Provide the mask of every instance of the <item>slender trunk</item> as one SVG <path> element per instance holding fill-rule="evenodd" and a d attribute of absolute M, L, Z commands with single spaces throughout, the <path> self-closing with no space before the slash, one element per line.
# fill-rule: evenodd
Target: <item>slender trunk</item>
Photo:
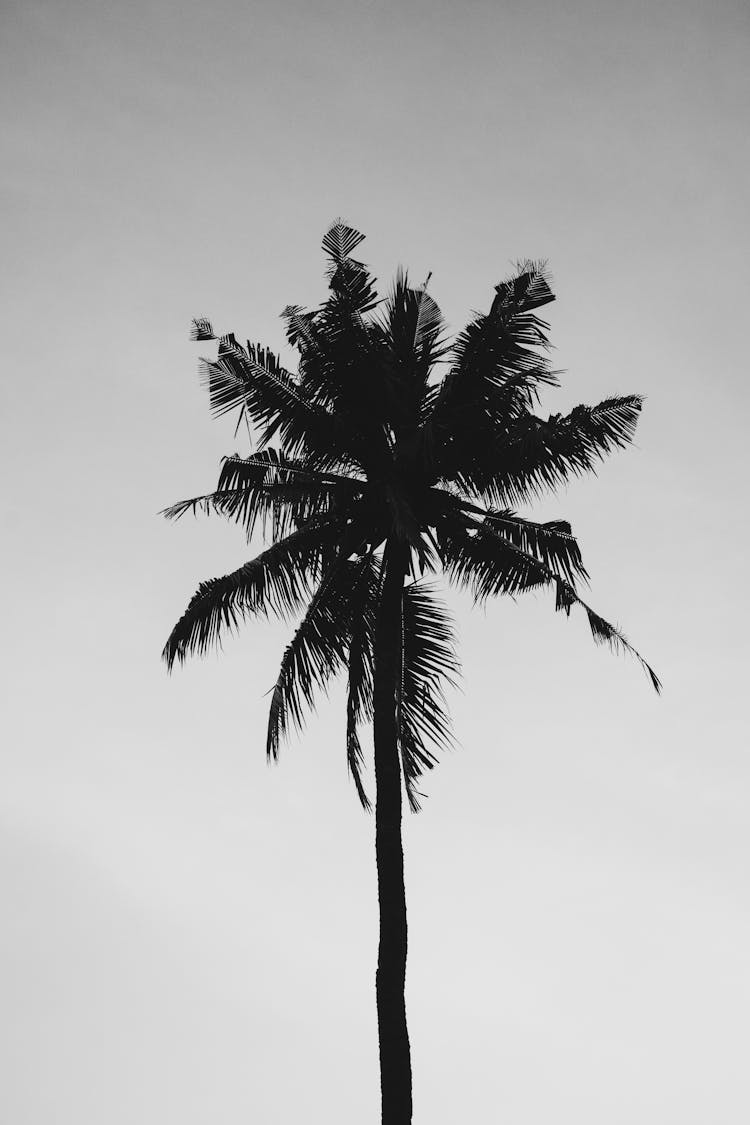
<path fill-rule="evenodd" d="M 412 1118 L 411 1065 L 404 996 L 407 947 L 407 929 L 401 825 L 402 802 L 396 703 L 401 674 L 402 648 L 402 595 L 407 553 L 399 546 L 389 541 L 384 556 L 385 574 L 376 626 L 374 686 L 374 732 L 376 795 L 376 844 L 380 929 L 376 982 L 383 1125 L 410 1125 Z"/>

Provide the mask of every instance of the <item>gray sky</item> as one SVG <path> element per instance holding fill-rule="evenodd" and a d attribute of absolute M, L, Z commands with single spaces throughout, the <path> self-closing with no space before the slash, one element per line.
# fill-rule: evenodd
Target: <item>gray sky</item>
<path fill-rule="evenodd" d="M 408 999 L 415 1072 L 415 1125 L 505 1121 L 514 1125 L 729 1125 L 750 1118 L 746 1049 L 750 1008 L 746 711 L 747 226 L 750 17 L 741 2 L 593 3 L 77 3 L 6 0 L 2 11 L 3 423 L 4 719 L 0 805 L 3 1121 L 11 1125 L 182 1125 L 378 1121 L 374 972 L 377 930 L 373 832 L 346 777 L 339 692 L 271 770 L 264 763 L 265 706 L 286 630 L 259 623 L 217 656 L 167 677 L 158 652 L 198 580 L 236 566 L 246 555 L 240 533 L 215 521 L 166 525 L 157 510 L 214 485 L 220 455 L 243 447 L 228 423 L 211 422 L 186 330 L 192 315 L 279 347 L 281 307 L 322 297 L 321 234 L 338 213 L 369 234 L 363 253 L 386 284 L 400 261 L 430 286 L 456 330 L 520 257 L 548 257 L 559 299 L 549 317 L 565 384 L 543 404 L 549 413 L 620 391 L 648 395 L 636 447 L 536 510 L 572 520 L 592 575 L 592 604 L 619 622 L 665 680 L 659 701 L 636 666 L 594 648 L 584 622 L 557 617 L 544 596 L 473 612 L 455 597 L 465 675 L 451 702 L 460 746 L 429 779 L 426 809 L 406 824 L 410 939 Z"/>

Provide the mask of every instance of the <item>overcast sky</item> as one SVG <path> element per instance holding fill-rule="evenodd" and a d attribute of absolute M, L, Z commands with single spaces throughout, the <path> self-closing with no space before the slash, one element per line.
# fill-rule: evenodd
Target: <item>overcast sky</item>
<path fill-rule="evenodd" d="M 459 746 L 428 780 L 425 810 L 406 823 L 410 947 L 408 1004 L 414 1063 L 415 1125 L 505 1121 L 510 1125 L 732 1125 L 750 1119 L 749 757 L 747 747 L 747 224 L 750 13 L 737 2 L 231 2 L 5 0 L 2 11 L 2 316 L 3 728 L 0 810 L 2 1029 L 0 1119 L 10 1125 L 285 1125 L 297 1121 L 377 1125 L 379 1109 L 374 983 L 377 930 L 373 821 L 360 811 L 344 765 L 342 695 L 337 692 L 273 770 L 264 764 L 265 700 L 287 637 L 284 627 L 255 623 L 222 653 L 167 677 L 159 650 L 198 581 L 245 561 L 242 534 L 217 522 L 164 523 L 155 513 L 171 502 L 212 488 L 221 454 L 247 450 L 229 422 L 211 422 L 187 328 L 192 315 L 280 348 L 280 309 L 323 297 L 322 233 L 339 213 L 368 234 L 362 254 L 386 285 L 399 262 L 424 278 L 456 331 L 521 257 L 548 257 L 559 300 L 550 312 L 556 364 L 568 373 L 544 412 L 635 390 L 648 396 L 635 447 L 536 510 L 572 521 L 592 575 L 591 603 L 622 626 L 665 681 L 659 700 L 638 667 L 593 646 L 584 620 L 565 621 L 542 595 L 477 611 L 453 596 L 465 675 L 451 702 Z"/>

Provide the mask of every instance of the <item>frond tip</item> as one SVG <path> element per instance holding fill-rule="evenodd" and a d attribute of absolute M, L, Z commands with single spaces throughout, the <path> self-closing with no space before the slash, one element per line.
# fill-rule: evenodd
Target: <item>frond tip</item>
<path fill-rule="evenodd" d="M 352 252 L 365 239 L 364 235 L 348 225 L 343 219 L 337 218 L 330 227 L 323 239 L 322 246 L 323 250 L 338 264 L 350 257 Z"/>
<path fill-rule="evenodd" d="M 205 318 L 194 318 L 191 324 L 190 337 L 192 342 L 212 340 L 216 338 L 209 320 Z"/>
<path fill-rule="evenodd" d="M 657 694 L 661 693 L 662 683 L 652 667 L 630 643 L 618 627 L 609 623 L 578 597 L 575 601 L 582 606 L 586 613 L 590 629 L 595 643 L 609 646 L 614 651 L 629 655 L 635 658 L 645 672 Z"/>
<path fill-rule="evenodd" d="M 495 290 L 501 303 L 524 312 L 529 312 L 554 301 L 555 297 L 550 285 L 550 278 L 546 261 L 525 260 L 517 264 L 516 273 L 512 278 L 496 286 Z"/>

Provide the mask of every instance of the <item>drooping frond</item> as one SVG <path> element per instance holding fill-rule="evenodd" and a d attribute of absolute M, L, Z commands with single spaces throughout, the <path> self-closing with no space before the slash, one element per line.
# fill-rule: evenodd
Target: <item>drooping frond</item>
<path fill-rule="evenodd" d="M 556 608 L 569 615 L 572 604 L 579 604 L 586 613 L 590 629 L 595 643 L 608 645 L 613 651 L 632 656 L 638 661 L 650 680 L 658 695 L 663 685 L 654 670 L 630 643 L 619 628 L 611 624 L 594 611 L 587 603 L 582 600 L 568 583 L 557 581 Z"/>
<path fill-rule="evenodd" d="M 446 574 L 453 583 L 471 591 L 477 603 L 482 603 L 490 597 L 502 595 L 513 596 L 555 583 L 553 572 L 538 559 L 515 545 L 502 535 L 493 531 L 488 524 L 445 522 L 440 533 L 440 544 Z"/>
<path fill-rule="evenodd" d="M 432 769 L 437 760 L 437 752 L 453 745 L 450 722 L 446 709 L 444 685 L 453 682 L 457 671 L 453 632 L 450 617 L 430 584 L 418 580 L 404 587 L 402 606 L 402 673 L 398 701 L 398 729 L 406 792 L 412 811 L 418 811 L 420 794 L 415 785 L 425 770 Z"/>
<path fill-rule="evenodd" d="M 348 675 L 346 741 L 348 768 L 354 782 L 360 802 L 365 811 L 370 811 L 371 804 L 364 787 L 363 778 L 364 759 L 358 729 L 362 724 L 371 722 L 373 715 L 374 663 L 374 639 L 380 576 L 379 566 L 371 556 L 367 556 L 368 567 L 363 569 L 351 597 L 351 631 L 347 661 Z"/>
<path fill-rule="evenodd" d="M 367 557 L 350 560 L 342 557 L 333 562 L 324 572 L 302 620 L 285 651 L 271 700 L 267 738 L 267 753 L 270 758 L 277 759 L 281 742 L 291 727 L 302 729 L 305 709 L 312 706 L 315 688 L 325 687 L 333 676 L 344 666 L 352 632 L 352 618 L 355 605 L 359 609 L 360 601 L 356 596 L 361 584 L 366 581 L 370 571 L 370 561 Z"/>
<path fill-rule="evenodd" d="M 651 667 L 619 630 L 597 614 L 582 600 L 571 582 L 497 531 L 488 523 L 478 524 L 467 521 L 462 529 L 456 521 L 442 531 L 441 544 L 446 572 L 453 582 L 470 590 L 480 603 L 492 596 L 506 594 L 513 595 L 545 587 L 554 588 L 556 595 L 556 609 L 568 613 L 573 605 L 580 605 L 586 613 L 594 640 L 598 643 L 606 642 L 613 648 L 633 656 L 645 671 L 658 693 L 661 687 L 660 681 Z"/>
<path fill-rule="evenodd" d="M 242 618 L 259 613 L 285 616 L 298 610 L 319 576 L 325 560 L 333 557 L 343 530 L 341 521 L 334 519 L 312 521 L 305 527 L 272 546 L 231 574 L 202 582 L 169 637 L 162 654 L 169 668 L 177 661 L 181 663 L 191 654 L 203 655 L 220 640 L 223 632 L 235 630 Z"/>
<path fill-rule="evenodd" d="M 557 574 L 574 584 L 579 579 L 588 581 L 588 574 L 584 566 L 579 546 L 568 521 L 558 520 L 539 523 L 524 519 L 508 509 L 495 511 L 491 510 L 484 512 L 484 521 L 513 544 L 540 561 Z"/>

